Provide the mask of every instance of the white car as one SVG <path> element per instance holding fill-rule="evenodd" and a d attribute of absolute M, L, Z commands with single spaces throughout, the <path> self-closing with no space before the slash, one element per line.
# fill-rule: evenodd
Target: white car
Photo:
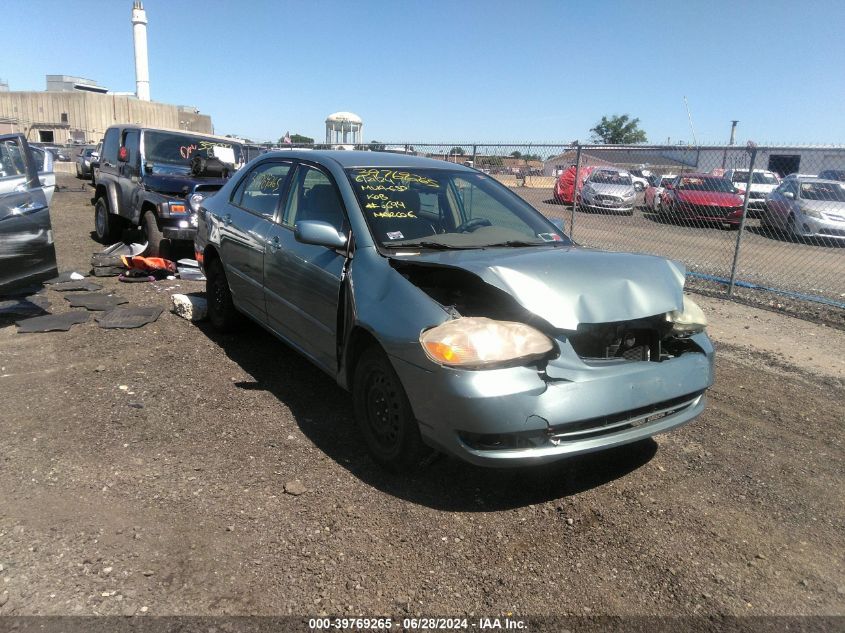
<path fill-rule="evenodd" d="M 761 217 L 761 211 L 766 209 L 766 197 L 779 186 L 781 181 L 773 172 L 756 168 L 751 175 L 751 179 L 748 206 L 748 217 Z M 744 195 L 749 176 L 748 169 L 729 169 L 724 174 L 724 178 L 730 180 L 743 196 Z"/>

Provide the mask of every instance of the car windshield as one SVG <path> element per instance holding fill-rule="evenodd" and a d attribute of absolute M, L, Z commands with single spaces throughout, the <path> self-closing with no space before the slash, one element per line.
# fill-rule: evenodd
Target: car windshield
<path fill-rule="evenodd" d="M 521 198 L 484 173 L 446 169 L 370 168 L 353 168 L 347 172 L 374 239 L 384 248 L 418 247 L 436 249 L 468 249 L 494 246 L 513 247 L 571 244 L 568 238 L 548 220 Z"/>
<path fill-rule="evenodd" d="M 686 177 L 681 179 L 680 183 L 678 188 L 683 190 L 704 191 L 730 193 L 734 192 L 734 186 L 730 181 L 724 178 L 708 177 Z"/>
<path fill-rule="evenodd" d="M 629 174 L 623 172 L 605 171 L 603 170 L 594 172 L 589 178 L 590 182 L 598 184 L 629 185 L 628 186 L 632 185 L 632 181 Z"/>
<path fill-rule="evenodd" d="M 238 164 L 242 162 L 242 146 L 238 143 L 183 134 L 158 131 L 144 131 L 144 150 L 145 160 L 157 165 L 171 166 L 187 170 L 190 166 L 192 157 L 198 155 L 205 157 L 215 156 L 226 163 Z"/>
<path fill-rule="evenodd" d="M 778 181 L 775 175 L 770 172 L 752 172 L 751 184 L 777 185 Z M 743 184 L 748 182 L 748 171 L 742 172 L 738 171 L 733 173 L 732 180 L 734 183 Z"/>
<path fill-rule="evenodd" d="M 845 202 L 845 189 L 838 184 L 819 182 L 821 183 L 802 183 L 800 190 L 800 198 L 807 200 Z"/>

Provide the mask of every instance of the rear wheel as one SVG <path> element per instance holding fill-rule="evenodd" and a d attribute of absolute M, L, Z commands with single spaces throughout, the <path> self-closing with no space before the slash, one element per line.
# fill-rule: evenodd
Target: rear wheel
<path fill-rule="evenodd" d="M 395 472 L 412 472 L 418 469 L 425 457 L 432 451 L 423 443 L 417 423 L 400 380 L 385 353 L 378 346 L 372 346 L 364 352 L 355 368 L 353 383 L 353 400 L 354 414 L 357 426 L 373 459 L 386 468 Z"/>
<path fill-rule="evenodd" d="M 169 241 L 164 238 L 158 223 L 158 219 L 154 211 L 149 210 L 144 213 L 142 218 L 141 227 L 144 239 L 148 242 L 148 249 L 145 254 L 152 257 L 167 257 L 169 253 Z"/>
<path fill-rule="evenodd" d="M 119 239 L 122 226 L 120 219 L 109 211 L 108 205 L 105 199 L 101 197 L 95 202 L 95 231 L 98 241 L 107 245 L 114 243 Z"/>
<path fill-rule="evenodd" d="M 234 306 L 233 300 L 224 268 L 220 259 L 213 259 L 206 267 L 206 293 L 208 304 L 208 317 L 213 327 L 220 332 L 227 332 L 232 330 L 238 321 L 238 314 Z"/>

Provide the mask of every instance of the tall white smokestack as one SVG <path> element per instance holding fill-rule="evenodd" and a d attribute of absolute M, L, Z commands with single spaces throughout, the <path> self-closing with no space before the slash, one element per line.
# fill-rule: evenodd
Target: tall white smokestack
<path fill-rule="evenodd" d="M 141 0 L 134 0 L 132 12 L 132 17 L 134 44 L 136 83 L 136 95 L 139 100 L 150 101 L 149 76 L 147 42 L 147 20 L 145 11 Z"/>

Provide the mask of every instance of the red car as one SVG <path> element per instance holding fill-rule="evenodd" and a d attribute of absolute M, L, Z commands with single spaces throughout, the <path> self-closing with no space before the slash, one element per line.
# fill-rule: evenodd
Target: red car
<path fill-rule="evenodd" d="M 678 220 L 690 220 L 723 224 L 737 229 L 741 221 L 743 198 L 730 180 L 709 174 L 692 173 L 679 176 L 670 184 L 665 187 L 660 199 L 659 211 L 661 215 Z"/>
<path fill-rule="evenodd" d="M 574 199 L 576 167 L 573 165 L 563 171 L 557 179 L 553 191 L 553 197 L 556 202 L 564 204 L 573 204 Z M 593 166 L 582 166 L 578 174 L 579 183 L 577 188 L 579 192 L 582 189 L 584 182 L 593 170 Z"/>

